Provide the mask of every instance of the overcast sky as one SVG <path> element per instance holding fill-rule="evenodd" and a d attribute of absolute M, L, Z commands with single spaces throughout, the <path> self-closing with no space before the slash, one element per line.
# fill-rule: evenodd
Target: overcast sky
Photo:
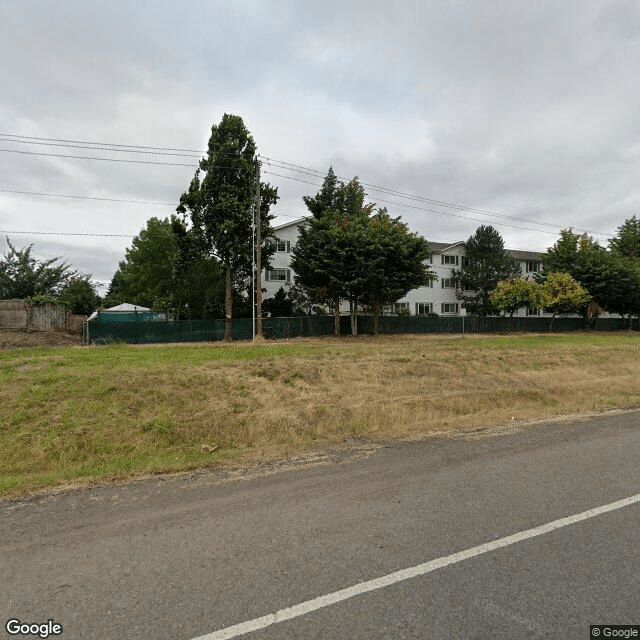
<path fill-rule="evenodd" d="M 226 113 L 241 115 L 255 140 L 260 154 L 278 162 L 263 163 L 263 179 L 277 186 L 281 199 L 273 210 L 280 224 L 306 214 L 302 196 L 315 193 L 330 164 L 338 175 L 400 192 L 398 196 L 367 188 L 370 200 L 385 206 L 428 240 L 466 240 L 481 223 L 495 225 L 510 248 L 542 250 L 556 242 L 560 226 L 590 231 L 603 245 L 624 219 L 640 212 L 640 5 L 636 0 L 402 0 L 248 1 L 0 0 L 0 255 L 7 250 L 5 235 L 18 247 L 34 243 L 37 257 L 64 256 L 72 266 L 108 284 L 129 243 L 151 217 L 171 216 L 196 167 L 93 160 L 29 154 L 44 153 L 195 165 L 198 157 L 140 154 L 26 143 L 15 136 L 110 143 L 197 150 L 206 148 L 211 126 Z M 101 200 L 18 194 L 14 191 L 105 198 Z M 29 234 L 16 232 L 52 232 L 70 234 L 121 234 L 128 237 Z M 321 172 L 283 171 L 283 161 Z M 159 204 L 121 203 L 108 200 L 136 200 Z"/>

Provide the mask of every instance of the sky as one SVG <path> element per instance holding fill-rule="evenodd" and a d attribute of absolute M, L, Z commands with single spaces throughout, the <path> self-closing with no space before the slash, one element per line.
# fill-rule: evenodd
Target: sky
<path fill-rule="evenodd" d="M 541 251 L 554 244 L 562 227 L 588 232 L 604 246 L 624 220 L 640 213 L 640 7 L 638 0 L 401 0 L 392 3 L 375 0 L 236 0 L 227 3 L 214 0 L 109 0 L 0 0 L 0 256 L 8 250 L 6 238 L 17 248 L 32 244 L 39 260 L 59 256 L 106 288 L 128 246 L 150 217 L 170 217 L 193 176 L 214 124 L 226 113 L 240 115 L 255 140 L 262 162 L 262 178 L 278 188 L 275 225 L 298 219 L 307 213 L 301 196 L 316 194 L 329 166 L 346 181 L 356 176 L 366 185 L 368 199 L 406 221 L 412 231 L 437 242 L 466 240 L 483 223 L 498 228 L 508 248 Z"/>

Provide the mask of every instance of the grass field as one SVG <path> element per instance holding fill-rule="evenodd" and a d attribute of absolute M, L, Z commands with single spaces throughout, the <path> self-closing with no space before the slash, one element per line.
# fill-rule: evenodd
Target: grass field
<path fill-rule="evenodd" d="M 317 443 L 340 442 L 359 435 L 379 439 L 427 436 L 533 419 L 640 405 L 640 336 L 631 333 L 506 336 L 390 336 L 332 339 L 302 339 L 272 343 L 42 348 L 0 351 L 0 494 L 12 495 L 55 485 L 216 465 L 225 461 L 246 462 L 298 453 Z"/>

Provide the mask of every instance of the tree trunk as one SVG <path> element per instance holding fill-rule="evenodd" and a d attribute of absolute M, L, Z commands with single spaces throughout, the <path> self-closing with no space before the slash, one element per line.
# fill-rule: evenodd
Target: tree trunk
<path fill-rule="evenodd" d="M 232 308 L 233 304 L 232 291 L 232 275 L 231 271 L 228 267 L 226 270 L 226 282 L 225 305 L 225 332 L 223 341 L 232 341 Z"/>
<path fill-rule="evenodd" d="M 354 300 L 350 300 L 350 310 L 351 332 L 352 336 L 358 336 L 357 323 L 357 305 Z"/>
<path fill-rule="evenodd" d="M 373 323 L 373 331 L 374 335 L 378 335 L 378 329 L 379 307 L 379 302 L 376 300 L 373 305 L 374 316 Z"/>
<path fill-rule="evenodd" d="M 556 314 L 554 313 L 551 318 L 549 330 L 549 332 L 552 332 L 553 324 Z"/>
<path fill-rule="evenodd" d="M 335 296 L 334 301 L 334 334 L 339 337 L 340 334 L 340 298 L 337 296 Z"/>

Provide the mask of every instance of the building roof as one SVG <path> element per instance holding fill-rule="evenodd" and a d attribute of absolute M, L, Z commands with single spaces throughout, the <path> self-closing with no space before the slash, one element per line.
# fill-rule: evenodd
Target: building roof
<path fill-rule="evenodd" d="M 518 250 L 506 249 L 507 253 L 513 257 L 520 260 L 541 260 L 542 254 L 544 252 L 539 252 L 523 250 Z"/>
<path fill-rule="evenodd" d="M 309 219 L 312 216 L 304 216 L 302 217 L 297 219 L 286 223 L 275 226 L 273 230 L 277 230 L 285 228 L 292 226 L 297 226 Z"/>
<path fill-rule="evenodd" d="M 138 305 L 127 303 L 123 303 L 107 309 L 105 311 L 124 311 L 128 312 L 135 311 L 150 311 L 150 308 L 145 307 Z"/>
<path fill-rule="evenodd" d="M 542 252 L 514 249 L 506 249 L 507 253 L 518 260 L 541 260 Z M 434 253 L 440 253 L 444 251 L 464 244 L 465 240 L 459 240 L 461 241 L 444 243 L 442 242 L 428 241 L 429 246 Z M 289 227 L 298 226 L 307 220 L 311 218 L 311 216 L 304 216 L 294 220 L 274 227 L 275 230 L 284 229 Z"/>

